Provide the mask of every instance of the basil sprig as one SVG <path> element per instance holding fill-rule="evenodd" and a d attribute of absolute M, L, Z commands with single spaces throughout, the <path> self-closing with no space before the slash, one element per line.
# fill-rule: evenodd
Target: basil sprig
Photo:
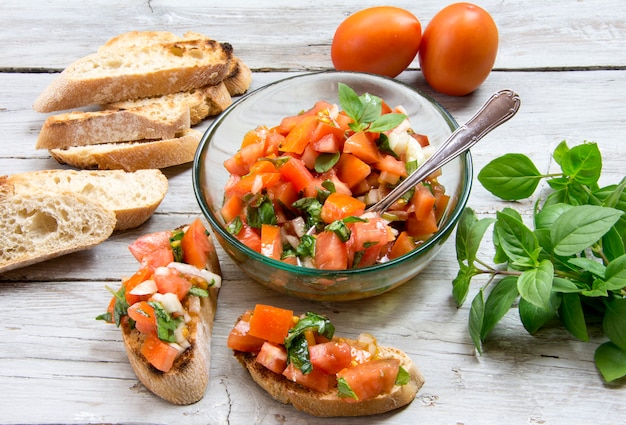
<path fill-rule="evenodd" d="M 382 114 L 382 104 L 383 102 L 381 98 L 368 93 L 359 96 L 352 88 L 345 84 L 339 82 L 338 91 L 339 103 L 343 110 L 353 121 L 350 125 L 351 130 L 355 131 L 365 131 L 379 133 L 395 128 L 407 118 L 405 114 L 394 113 Z"/>
<path fill-rule="evenodd" d="M 603 330 L 609 340 L 596 349 L 594 360 L 598 369 L 607 382 L 626 376 L 626 193 L 626 176 L 619 183 L 600 188 L 598 182 L 602 167 L 601 154 L 596 144 L 587 142 L 570 149 L 564 141 L 558 145 L 553 156 L 562 173 L 542 175 L 529 158 L 521 154 L 507 154 L 487 164 L 477 177 L 487 190 L 504 200 L 518 200 L 532 196 L 541 180 L 546 180 L 551 190 L 545 199 L 536 201 L 532 227 L 527 226 L 518 212 L 510 207 L 497 212 L 495 218 L 478 219 L 471 207 L 465 209 L 459 222 L 456 235 L 456 252 L 459 270 L 453 282 L 452 294 L 460 307 L 466 299 L 472 278 L 478 275 L 490 275 L 489 279 L 472 300 L 469 319 L 469 333 L 478 352 L 482 353 L 482 344 L 492 330 L 517 300 L 520 319 L 525 329 L 532 335 L 554 318 L 558 318 L 568 332 L 583 341 L 589 341 L 587 321 L 599 314 L 603 319 Z M 495 250 L 494 265 L 478 257 L 479 246 L 484 235 L 492 225 Z"/>
<path fill-rule="evenodd" d="M 335 329 L 329 319 L 322 315 L 308 312 L 304 317 L 300 319 L 296 325 L 290 329 L 288 335 L 285 339 L 284 343 L 288 353 L 288 361 L 301 370 L 303 374 L 308 374 L 314 369 L 310 361 L 309 346 L 304 332 L 309 329 L 329 339 L 332 339 Z"/>

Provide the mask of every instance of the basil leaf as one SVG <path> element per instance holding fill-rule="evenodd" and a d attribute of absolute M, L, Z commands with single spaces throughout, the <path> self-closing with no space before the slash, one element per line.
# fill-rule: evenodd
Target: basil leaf
<path fill-rule="evenodd" d="M 569 152 L 569 148 L 565 140 L 564 140 L 559 143 L 559 144 L 555 149 L 553 156 L 554 159 L 557 164 L 562 165 L 564 157 Z"/>
<path fill-rule="evenodd" d="M 316 227 L 319 225 L 323 224 L 323 220 L 321 219 L 321 215 L 322 203 L 315 198 L 309 198 L 302 198 L 293 203 L 292 206 L 302 212 L 308 227 Z"/>
<path fill-rule="evenodd" d="M 182 318 L 176 319 L 172 318 L 170 314 L 164 309 L 161 303 L 149 301 L 148 304 L 152 306 L 154 309 L 157 321 L 157 334 L 160 340 L 167 342 L 177 342 L 175 331 L 182 320 Z"/>
<path fill-rule="evenodd" d="M 227 231 L 232 235 L 236 235 L 240 233 L 243 227 L 243 223 L 240 217 L 236 216 L 226 227 Z"/>
<path fill-rule="evenodd" d="M 453 292 L 453 297 L 458 307 L 462 306 L 466 298 L 469 291 L 470 284 L 472 277 L 479 273 L 477 269 L 472 266 L 468 266 L 462 263 L 459 263 L 459 270 L 455 278 L 452 283 L 453 287 L 452 294 Z"/>
<path fill-rule="evenodd" d="M 485 218 L 478 220 L 473 210 L 466 208 L 463 213 L 457 228 L 456 239 L 456 246 L 457 258 L 462 261 L 467 260 L 469 266 L 474 263 L 481 242 L 487 229 L 496 220 L 489 218 Z"/>
<path fill-rule="evenodd" d="M 595 352 L 594 360 L 603 377 L 607 382 L 611 382 L 624 376 L 626 376 L 626 350 L 622 350 L 612 342 L 606 342 L 598 347 Z"/>
<path fill-rule="evenodd" d="M 367 129 L 368 132 L 379 133 L 386 131 L 391 130 L 397 127 L 404 121 L 407 119 L 407 116 L 403 114 L 393 113 L 389 113 L 380 116 L 373 121 Z"/>
<path fill-rule="evenodd" d="M 621 349 L 626 351 L 626 298 L 621 298 L 619 299 L 613 299 L 606 303 L 606 310 L 603 321 L 603 329 L 608 338 L 617 346 Z"/>
<path fill-rule="evenodd" d="M 572 208 L 574 206 L 562 203 L 559 203 L 551 205 L 545 207 L 535 215 L 534 219 L 535 229 L 549 229 L 553 226 L 556 219 L 566 211 Z"/>
<path fill-rule="evenodd" d="M 537 260 L 539 244 L 537 239 L 533 232 L 524 225 L 521 221 L 506 213 L 498 212 L 496 221 L 494 226 L 494 230 L 497 234 L 499 243 L 501 247 L 511 261 L 518 261 L 526 259 Z"/>
<path fill-rule="evenodd" d="M 408 372 L 401 366 L 399 366 L 399 370 L 394 383 L 396 385 L 400 385 L 400 386 L 408 384 L 410 381 L 410 376 Z"/>
<path fill-rule="evenodd" d="M 560 303 L 560 296 L 553 291 L 550 298 L 550 306 L 546 308 L 539 307 L 529 302 L 522 298 L 519 301 L 518 310 L 522 324 L 529 334 L 534 334 L 557 315 L 557 308 Z"/>
<path fill-rule="evenodd" d="M 564 174 L 568 175 L 572 180 L 587 186 L 592 186 L 597 183 L 601 173 L 602 164 L 601 154 L 596 143 L 584 143 L 570 149 L 563 157 L 561 164 L 560 164 Z"/>
<path fill-rule="evenodd" d="M 583 310 L 579 294 L 565 293 L 562 296 L 562 301 L 559 310 L 559 316 L 566 329 L 575 337 L 583 341 L 588 341 L 589 339 Z"/>
<path fill-rule="evenodd" d="M 518 295 L 517 282 L 518 278 L 513 276 L 508 276 L 497 282 L 489 294 L 485 303 L 483 323 L 481 330 L 481 340 L 485 340 L 487 336 L 501 319 L 511 308 Z"/>
<path fill-rule="evenodd" d="M 626 255 L 623 255 L 613 260 L 607 265 L 605 275 L 607 289 L 610 290 L 618 291 L 626 287 Z"/>
<path fill-rule="evenodd" d="M 182 262 L 183 260 L 182 240 L 184 233 L 181 229 L 173 232 L 169 239 L 169 243 L 172 248 L 174 260 L 176 262 Z"/>
<path fill-rule="evenodd" d="M 365 93 L 359 97 L 359 98 L 363 107 L 362 111 L 363 111 L 360 121 L 364 123 L 371 123 L 379 117 L 381 116 L 382 110 L 382 99 L 376 96 L 372 95 L 368 93 Z"/>
<path fill-rule="evenodd" d="M 338 83 L 338 94 L 340 105 L 344 111 L 354 122 L 359 123 L 361 120 L 363 113 L 363 106 L 361 100 L 354 90 L 347 85 L 343 83 Z"/>
<path fill-rule="evenodd" d="M 552 292 L 569 293 L 578 293 L 582 290 L 573 282 L 567 279 L 562 278 L 558 277 L 553 278 Z"/>
<path fill-rule="evenodd" d="M 272 201 L 266 196 L 262 196 L 252 204 L 254 205 L 249 205 L 246 210 L 247 221 L 250 227 L 255 228 L 260 228 L 264 224 L 277 225 L 277 220 L 276 215 Z"/>
<path fill-rule="evenodd" d="M 334 232 L 340 239 L 344 243 L 350 239 L 351 234 L 350 230 L 343 220 L 335 220 L 335 221 L 326 226 L 325 229 L 326 230 Z"/>
<path fill-rule="evenodd" d="M 304 332 L 308 329 L 312 330 L 322 336 L 332 340 L 335 329 L 331 322 L 324 316 L 309 312 L 307 312 L 305 316 L 299 320 L 297 324 L 289 330 L 288 335 L 285 339 L 284 343 L 288 353 L 288 360 L 301 370 L 305 374 L 310 373 L 313 369 L 310 359 L 308 345 Z"/>
<path fill-rule="evenodd" d="M 591 205 L 582 205 L 572 208 L 565 212 L 555 221 L 551 231 L 551 237 L 554 247 L 554 252 L 559 255 L 566 256 L 573 255 L 589 247 L 599 240 L 620 218 L 623 212 L 612 208 L 603 207 Z"/>
<path fill-rule="evenodd" d="M 95 320 L 103 320 L 109 322 L 114 322 L 118 328 L 120 326 L 122 317 L 126 316 L 129 305 L 125 297 L 125 289 L 123 284 L 118 291 L 114 291 L 111 287 L 107 286 L 104 287 L 114 296 L 115 300 L 113 311 L 113 315 L 108 312 L 97 316 Z"/>
<path fill-rule="evenodd" d="M 568 260 L 568 263 L 573 265 L 598 277 L 604 279 L 605 277 L 606 267 L 599 262 L 592 259 L 587 258 L 583 257 L 576 257 Z M 626 287 L 626 281 L 624 285 Z"/>
<path fill-rule="evenodd" d="M 301 258 L 306 257 L 313 257 L 315 250 L 315 239 L 313 236 L 305 234 L 301 238 L 299 243 L 296 249 L 296 255 Z"/>
<path fill-rule="evenodd" d="M 530 197 L 536 189 L 543 175 L 537 169 L 532 161 L 526 156 L 522 154 L 507 154 L 492 161 L 482 168 L 477 177 L 481 184 L 490 192 L 501 199 L 508 200 L 518 200 Z"/>
<path fill-rule="evenodd" d="M 331 169 L 338 161 L 340 157 L 340 152 L 334 153 L 322 153 L 317 156 L 314 167 L 315 171 L 319 173 L 323 173 Z"/>
<path fill-rule="evenodd" d="M 200 297 L 201 298 L 205 298 L 209 296 L 209 294 L 207 290 L 194 286 L 192 286 L 189 291 L 188 294 L 194 296 Z"/>
<path fill-rule="evenodd" d="M 482 353 L 482 339 L 481 337 L 484 320 L 485 308 L 484 293 L 482 287 L 473 300 L 470 308 L 469 325 L 469 332 L 474 345 L 479 353 Z"/>
<path fill-rule="evenodd" d="M 553 263 L 548 260 L 542 260 L 536 268 L 527 270 L 522 273 L 517 280 L 517 287 L 522 298 L 541 308 L 546 309 L 550 308 L 550 296 L 552 289 L 552 285 L 554 273 L 554 268 Z"/>
<path fill-rule="evenodd" d="M 355 400 L 359 400 L 356 394 L 352 389 L 345 379 L 345 378 L 341 377 L 337 379 L 338 396 L 344 398 L 351 398 Z"/>
<path fill-rule="evenodd" d="M 392 156 L 396 159 L 400 159 L 399 155 L 392 149 L 389 143 L 389 138 L 385 133 L 381 133 L 378 139 L 377 144 L 379 150 L 383 153 L 384 153 L 388 154 Z"/>

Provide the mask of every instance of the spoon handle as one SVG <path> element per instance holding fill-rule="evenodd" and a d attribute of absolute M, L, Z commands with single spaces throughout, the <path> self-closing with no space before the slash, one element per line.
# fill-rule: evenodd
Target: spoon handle
<path fill-rule="evenodd" d="M 454 158 L 468 150 L 493 129 L 512 118 L 517 112 L 520 106 L 520 98 L 516 92 L 506 89 L 494 93 L 472 117 L 463 125 L 457 128 L 420 167 L 378 202 L 367 209 L 368 212 L 383 213 L 406 192 Z"/>

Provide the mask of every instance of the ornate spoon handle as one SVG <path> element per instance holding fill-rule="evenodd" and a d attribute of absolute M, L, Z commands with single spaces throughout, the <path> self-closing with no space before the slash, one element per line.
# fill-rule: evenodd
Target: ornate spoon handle
<path fill-rule="evenodd" d="M 467 122 L 456 129 L 448 138 L 422 165 L 381 200 L 367 209 L 368 212 L 381 213 L 385 211 L 405 193 L 428 176 L 457 156 L 468 150 L 487 134 L 494 129 L 514 116 L 519 109 L 521 101 L 518 95 L 514 91 L 506 89 L 494 93 L 472 117 Z"/>

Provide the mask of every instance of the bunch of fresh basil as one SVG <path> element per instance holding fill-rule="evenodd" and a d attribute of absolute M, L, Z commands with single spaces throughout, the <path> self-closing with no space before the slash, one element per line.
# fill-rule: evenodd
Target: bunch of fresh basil
<path fill-rule="evenodd" d="M 595 351 L 595 363 L 605 380 L 609 382 L 626 376 L 626 190 L 626 176 L 617 184 L 599 188 L 598 183 L 602 168 L 602 158 L 597 144 L 586 142 L 570 149 L 563 140 L 552 154 L 562 173 L 542 175 L 528 157 L 522 154 L 507 154 L 486 165 L 477 176 L 480 183 L 493 194 L 505 200 L 513 201 L 530 197 L 544 178 L 548 185 L 548 195 L 540 198 L 535 204 L 532 226 L 527 226 L 518 212 L 511 208 L 504 208 L 493 217 L 478 219 L 472 208 L 466 208 L 459 222 L 456 235 L 456 254 L 460 270 L 453 282 L 453 296 L 460 307 L 468 295 L 471 279 L 478 275 L 488 275 L 489 279 L 472 300 L 469 319 L 469 333 L 479 353 L 487 336 L 517 301 L 519 316 L 525 329 L 533 334 L 556 317 L 570 333 L 580 340 L 589 341 L 587 323 L 601 320 L 608 341 L 600 345 Z M 479 246 L 487 229 L 492 225 L 495 255 L 491 262 L 477 258 Z"/>

